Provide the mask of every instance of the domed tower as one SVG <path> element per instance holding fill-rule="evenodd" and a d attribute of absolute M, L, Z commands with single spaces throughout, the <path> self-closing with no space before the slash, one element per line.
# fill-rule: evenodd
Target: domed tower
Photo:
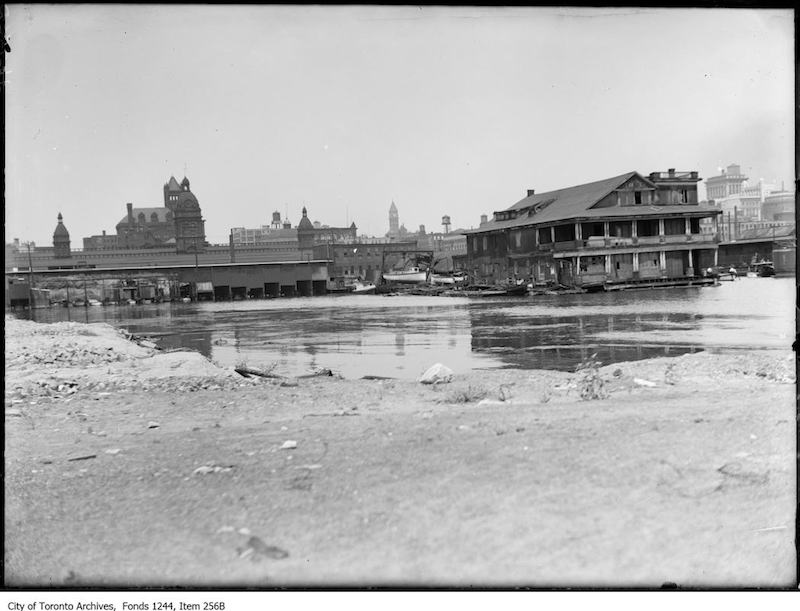
<path fill-rule="evenodd" d="M 297 227 L 298 246 L 301 251 L 313 249 L 314 243 L 314 237 L 315 231 L 313 223 L 308 219 L 306 207 L 302 207 L 302 217 Z"/>
<path fill-rule="evenodd" d="M 53 237 L 54 257 L 59 258 L 71 258 L 70 239 L 69 233 L 64 225 L 62 215 L 59 211 L 58 218 L 58 224 L 54 231 Z"/>
<path fill-rule="evenodd" d="M 205 248 L 205 241 L 204 222 L 198 200 L 190 190 L 188 178 L 184 177 L 181 183 L 181 191 L 177 196 L 173 210 L 174 216 L 176 253 L 196 252 L 203 252 Z"/>

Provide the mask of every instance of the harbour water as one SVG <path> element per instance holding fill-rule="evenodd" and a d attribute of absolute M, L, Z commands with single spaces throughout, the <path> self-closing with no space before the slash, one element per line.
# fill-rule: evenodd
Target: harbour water
<path fill-rule="evenodd" d="M 742 278 L 716 287 L 649 290 L 608 293 L 475 299 L 446 297 L 354 295 L 247 301 L 40 309 L 32 313 L 37 321 L 105 322 L 154 339 L 165 349 L 186 348 L 197 350 L 224 367 L 243 363 L 285 375 L 300 375 L 318 368 L 328 368 L 350 379 L 370 375 L 412 379 L 438 361 L 460 373 L 491 368 L 554 369 L 572 371 L 578 363 L 594 353 L 603 364 L 702 351 L 738 351 L 754 349 L 785 349 L 791 347 L 795 331 L 794 278 Z"/>

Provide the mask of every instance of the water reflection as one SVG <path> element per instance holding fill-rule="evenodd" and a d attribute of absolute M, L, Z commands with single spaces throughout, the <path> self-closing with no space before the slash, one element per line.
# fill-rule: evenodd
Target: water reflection
<path fill-rule="evenodd" d="M 501 299 L 469 300 L 464 298 L 353 296 L 190 304 L 163 304 L 34 310 L 37 321 L 78 320 L 82 322 L 107 322 L 137 334 L 153 336 L 165 349 L 186 348 L 197 350 L 221 365 L 232 366 L 243 362 L 287 375 L 300 375 L 315 367 L 327 367 L 349 378 L 373 375 L 412 378 L 439 361 L 458 372 L 503 367 L 573 370 L 579 362 L 596 353 L 600 362 L 609 363 L 707 350 L 745 350 L 751 348 L 789 348 L 794 336 L 793 278 L 781 279 L 745 279 L 716 287 Z"/>
<path fill-rule="evenodd" d="M 579 363 L 596 354 L 598 360 L 604 363 L 639 360 L 659 356 L 675 356 L 704 349 L 694 345 L 668 344 L 646 340 L 647 333 L 654 328 L 667 328 L 674 332 L 699 329 L 701 318 L 696 314 L 685 313 L 663 314 L 586 314 L 575 316 L 560 316 L 534 315 L 522 319 L 507 312 L 471 310 L 470 314 L 472 326 L 472 350 L 491 354 L 502 360 L 505 366 L 517 368 L 571 370 Z M 639 339 L 628 344 L 617 333 L 618 329 L 634 335 Z"/>

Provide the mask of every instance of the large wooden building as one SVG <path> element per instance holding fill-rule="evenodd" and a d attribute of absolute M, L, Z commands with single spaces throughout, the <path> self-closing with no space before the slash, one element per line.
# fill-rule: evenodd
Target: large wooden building
<path fill-rule="evenodd" d="M 717 217 L 720 210 L 698 204 L 697 183 L 701 180 L 696 172 L 678 172 L 671 169 L 666 172 L 654 172 L 645 177 L 634 171 L 598 181 L 539 194 L 529 189 L 527 196 L 509 208 L 497 212 L 477 229 L 465 231 L 467 238 L 466 270 L 475 282 L 500 282 L 513 277 L 532 280 L 537 283 L 556 282 L 566 286 L 597 288 L 637 280 L 690 278 L 700 274 L 700 270 L 715 265 L 718 239 L 717 233 L 701 234 L 700 219 Z"/>

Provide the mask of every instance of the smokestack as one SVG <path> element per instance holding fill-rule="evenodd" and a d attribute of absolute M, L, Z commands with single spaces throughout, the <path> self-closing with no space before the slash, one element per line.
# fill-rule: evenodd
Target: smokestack
<path fill-rule="evenodd" d="M 528 189 L 527 192 L 527 197 L 530 197 L 534 195 L 535 194 L 535 190 L 533 189 Z"/>

